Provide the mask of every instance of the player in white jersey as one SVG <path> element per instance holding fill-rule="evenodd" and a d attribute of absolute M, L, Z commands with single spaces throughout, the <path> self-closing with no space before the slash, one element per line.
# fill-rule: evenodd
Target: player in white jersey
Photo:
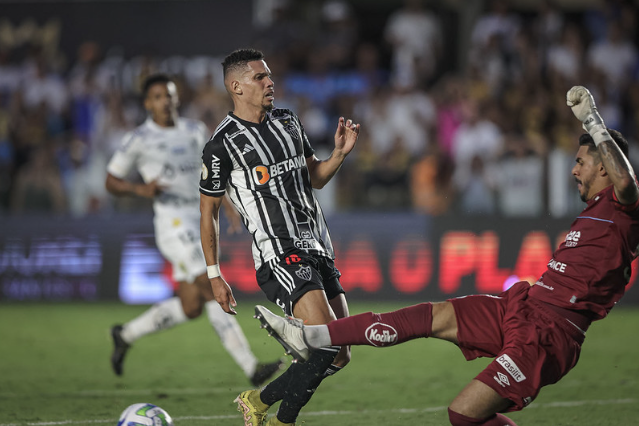
<path fill-rule="evenodd" d="M 121 146 L 107 165 L 106 189 L 116 196 L 135 195 L 153 199 L 155 238 L 160 252 L 172 265 L 174 280 L 179 283 L 178 295 L 155 305 L 138 317 L 122 325 L 116 325 L 110 330 L 115 347 L 110 360 L 115 373 L 121 376 L 124 357 L 133 342 L 145 335 L 171 327 L 197 317 L 206 309 L 210 322 L 226 349 L 254 385 L 261 384 L 281 368 L 282 360 L 261 365 L 252 352 L 244 335 L 235 318 L 226 315 L 214 298 L 206 272 L 206 265 L 200 242 L 199 224 L 200 220 L 198 182 L 200 171 L 202 149 L 208 139 L 209 131 L 204 123 L 178 117 L 179 102 L 175 85 L 167 75 L 159 74 L 148 77 L 143 86 L 144 106 L 150 117 L 140 126 L 125 136 Z M 135 169 L 145 183 L 134 183 L 126 177 Z"/>

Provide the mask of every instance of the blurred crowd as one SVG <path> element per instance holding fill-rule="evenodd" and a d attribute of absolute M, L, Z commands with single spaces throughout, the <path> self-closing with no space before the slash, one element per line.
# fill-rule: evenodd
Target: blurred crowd
<path fill-rule="evenodd" d="M 347 115 L 363 125 L 358 144 L 322 200 L 328 211 L 361 211 L 413 210 L 431 215 L 498 215 L 506 217 L 564 216 L 582 209 L 570 172 L 581 130 L 565 103 L 565 93 L 573 84 L 589 87 L 608 126 L 622 131 L 631 144 L 631 163 L 639 169 L 639 58 L 636 2 L 617 0 L 602 1 L 598 8 L 567 12 L 550 1 L 539 1 L 536 10 L 516 11 L 507 0 L 486 1 L 467 28 L 456 11 L 446 10 L 448 16 L 459 16 L 454 29 L 443 19 L 441 3 L 418 0 L 406 0 L 387 16 L 377 38 L 368 37 L 357 7 L 365 5 L 333 0 L 321 1 L 316 25 L 306 25 L 308 11 L 296 1 L 271 0 L 268 19 L 256 20 L 253 46 L 264 51 L 275 81 L 276 106 L 295 110 L 320 158 L 330 154 L 337 117 Z M 117 47 L 86 41 L 79 43 L 75 59 L 60 61 L 55 38 L 64 28 L 42 31 L 40 42 L 8 42 L 0 36 L 0 214 L 48 212 L 78 216 L 145 209 L 149 203 L 133 199 L 113 199 L 104 191 L 105 167 L 124 134 L 146 118 L 140 99 L 140 82 L 152 72 L 166 72 L 176 79 L 180 95 L 182 116 L 203 120 L 212 131 L 231 108 L 221 77 L 221 57 L 204 56 L 190 57 L 127 56 Z"/>

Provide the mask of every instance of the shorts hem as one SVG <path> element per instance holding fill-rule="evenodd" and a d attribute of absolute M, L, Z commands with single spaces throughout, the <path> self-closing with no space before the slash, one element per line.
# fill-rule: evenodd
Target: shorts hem
<path fill-rule="evenodd" d="M 509 396 L 505 394 L 505 389 L 500 385 L 492 378 L 488 379 L 488 375 L 483 372 L 474 378 L 477 380 L 486 385 L 492 389 L 501 397 L 511 402 L 513 404 L 501 412 L 507 412 L 520 411 L 526 406 L 518 403 Z"/>

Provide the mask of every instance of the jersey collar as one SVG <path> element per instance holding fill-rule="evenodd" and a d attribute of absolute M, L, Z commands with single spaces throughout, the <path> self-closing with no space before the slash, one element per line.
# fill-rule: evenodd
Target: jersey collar
<path fill-rule="evenodd" d="M 271 118 L 271 114 L 267 112 L 264 118 L 261 123 L 256 123 L 244 120 L 235 115 L 231 110 L 228 115 L 232 117 L 232 118 L 238 121 L 243 125 L 246 127 L 263 127 L 267 123 L 269 122 Z"/>
<path fill-rule="evenodd" d="M 154 131 L 168 131 L 179 128 L 179 119 L 177 119 L 174 126 L 170 127 L 164 127 L 160 126 L 156 123 L 155 123 L 151 117 L 147 117 L 145 121 L 145 125 Z"/>

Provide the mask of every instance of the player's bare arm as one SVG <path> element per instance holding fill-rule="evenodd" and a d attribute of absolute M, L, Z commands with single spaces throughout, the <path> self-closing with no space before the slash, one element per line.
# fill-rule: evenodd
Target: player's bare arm
<path fill-rule="evenodd" d="M 353 149 L 357 141 L 360 129 L 360 124 L 356 124 L 350 119 L 346 120 L 344 117 L 340 117 L 334 138 L 335 142 L 335 148 L 327 160 L 320 160 L 314 155 L 307 158 L 307 164 L 311 178 L 312 188 L 321 189 L 333 178 L 343 163 L 346 157 Z"/>
<path fill-rule="evenodd" d="M 627 205 L 635 203 L 639 197 L 639 188 L 634 177 L 635 175 L 633 169 L 628 160 L 619 148 L 613 139 L 604 141 L 598 145 L 598 150 L 601 156 L 603 165 L 606 171 L 614 185 L 616 196 L 620 203 Z"/>
<path fill-rule="evenodd" d="M 209 278 L 215 298 L 225 312 L 234 315 L 237 313 L 233 308 L 237 305 L 231 289 L 219 272 L 219 213 L 224 197 L 213 197 L 200 194 L 200 230 L 202 247 L 207 265 L 213 269 L 216 269 L 217 273 L 209 274 Z"/>
<path fill-rule="evenodd" d="M 110 193 L 117 196 L 132 195 L 147 198 L 153 198 L 161 193 L 164 188 L 155 180 L 149 183 L 134 183 L 127 180 L 118 178 L 108 172 L 105 187 Z"/>
<path fill-rule="evenodd" d="M 225 215 L 229 223 L 227 230 L 227 234 L 233 234 L 241 232 L 242 228 L 241 216 L 228 197 L 228 195 L 223 196 L 222 207 L 223 205 Z"/>
<path fill-rule="evenodd" d="M 639 197 L 639 188 L 635 179 L 635 174 L 628 160 L 614 141 L 607 129 L 602 118 L 599 114 L 593 97 L 586 87 L 580 86 L 575 86 L 568 91 L 566 96 L 567 104 L 572 110 L 574 114 L 583 124 L 583 128 L 591 135 L 600 154 L 603 166 L 614 186 L 615 194 L 621 204 L 634 204 Z"/>

